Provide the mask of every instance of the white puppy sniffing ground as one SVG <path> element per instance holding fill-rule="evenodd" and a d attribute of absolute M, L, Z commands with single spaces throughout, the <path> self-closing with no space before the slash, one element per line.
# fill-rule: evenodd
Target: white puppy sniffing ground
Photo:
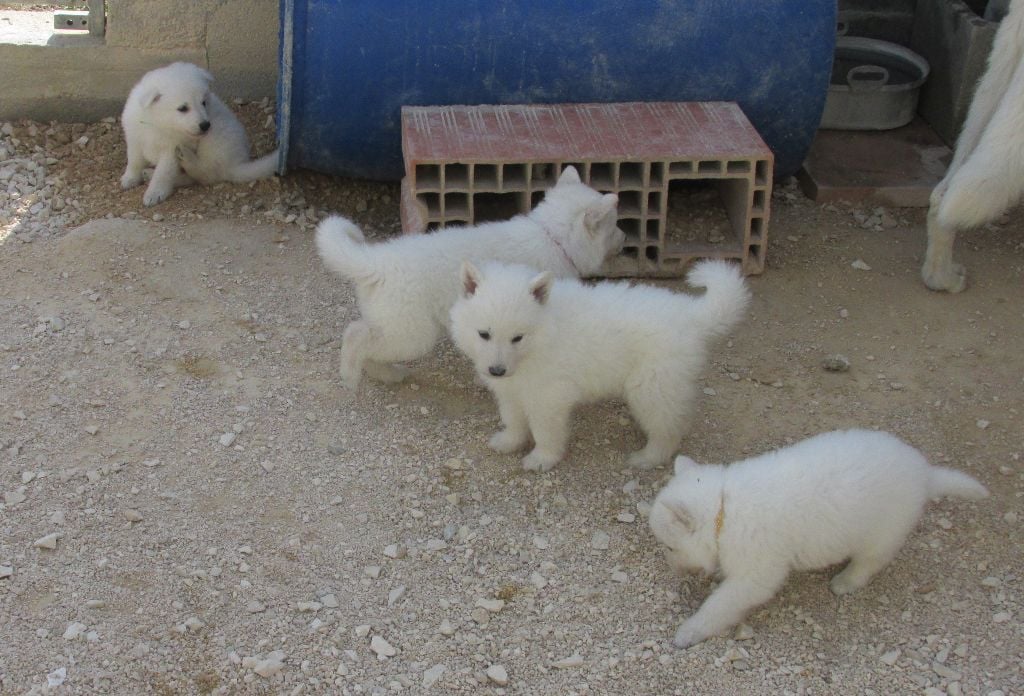
<path fill-rule="evenodd" d="M 691 286 L 708 288 L 700 298 L 653 287 L 605 282 L 590 287 L 573 280 L 553 280 L 552 275 L 517 266 L 488 265 L 479 270 L 467 262 L 462 269 L 463 294 L 450 311 L 454 343 L 473 360 L 476 371 L 495 395 L 503 427 L 488 443 L 496 451 L 508 453 L 528 447 L 532 438 L 535 447 L 522 461 L 524 469 L 547 471 L 564 456 L 569 436 L 571 412 L 577 404 L 612 398 L 624 398 L 647 438 L 646 447 L 630 455 L 629 464 L 644 469 L 666 463 L 675 453 L 686 430 L 696 396 L 697 379 L 705 364 L 709 341 L 726 333 L 739 322 L 749 301 L 749 291 L 737 267 L 722 261 L 699 262 L 686 277 Z"/>
<path fill-rule="evenodd" d="M 459 268 L 464 259 L 476 262 L 492 260 L 521 263 L 562 276 L 590 275 L 598 271 L 607 257 L 620 251 L 625 235 L 617 228 L 616 195 L 601 194 L 582 183 L 575 168 L 567 167 L 533 212 L 504 221 L 398 237 L 383 243 L 367 244 L 361 231 L 350 220 L 334 216 L 319 223 L 315 243 L 326 266 L 355 284 L 361 316 L 344 330 L 339 372 L 346 387 L 356 389 L 364 369 L 379 380 L 396 381 L 404 377 L 404 370 L 393 364 L 413 360 L 427 354 L 445 332 L 450 309 L 460 293 Z"/>
<path fill-rule="evenodd" d="M 146 167 L 155 167 L 142 201 L 148 207 L 168 198 L 175 188 L 197 182 L 204 184 L 223 182 L 241 183 L 271 177 L 277 167 L 278 151 L 251 161 L 249 143 L 242 125 L 231 111 L 210 89 L 212 78 L 209 72 L 191 63 L 178 62 L 147 72 L 130 92 L 121 117 L 127 148 L 127 167 L 121 179 L 122 188 L 127 189 L 142 184 Z"/>
<path fill-rule="evenodd" d="M 921 516 L 928 499 L 946 496 L 976 499 L 987 496 L 987 490 L 970 476 L 955 470 L 930 465 L 918 451 L 889 433 L 861 430 L 827 432 L 787 447 L 726 466 L 700 465 L 682 455 L 675 460 L 675 476 L 656 497 L 649 520 L 654 536 L 667 547 L 668 562 L 679 572 L 698 571 L 722 576 L 721 582 L 695 614 L 680 625 L 673 642 L 683 648 L 720 634 L 740 622 L 750 610 L 774 597 L 791 570 L 811 570 L 848 560 L 846 567 L 831 580 L 831 590 L 839 596 L 861 588 L 894 558 Z"/>

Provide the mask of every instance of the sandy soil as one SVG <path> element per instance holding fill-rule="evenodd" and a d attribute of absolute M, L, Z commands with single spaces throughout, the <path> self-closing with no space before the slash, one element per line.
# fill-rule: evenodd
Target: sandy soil
<path fill-rule="evenodd" d="M 726 462 L 832 428 L 857 426 L 891 429 L 936 461 L 968 470 L 992 490 L 988 501 L 934 503 L 896 561 L 861 593 L 837 600 L 827 589 L 828 572 L 795 574 L 777 598 L 750 616 L 739 634 L 677 652 L 670 644 L 676 626 L 708 595 L 708 580 L 672 576 L 654 543 L 643 514 L 668 471 L 634 472 L 623 461 L 641 439 L 623 406 L 609 403 L 579 410 L 569 458 L 546 475 L 525 474 L 514 457 L 494 455 L 484 446 L 498 419 L 490 399 L 449 344 L 415 365 L 412 380 L 396 387 L 367 382 L 355 397 L 341 388 L 333 372 L 342 329 L 356 313 L 352 291 L 323 268 L 311 243 L 312 225 L 328 211 L 350 215 L 379 237 L 398 230 L 397 187 L 301 173 L 271 182 L 181 191 L 160 207 L 142 209 L 141 190 L 118 190 L 124 151 L 116 123 L 72 127 L 14 123 L 6 143 L 23 156 L 43 153 L 55 214 L 29 227 L 24 196 L 6 197 L 0 235 L 0 693 L 138 694 L 491 693 L 528 694 L 1023 694 L 1021 507 L 1024 493 L 1024 216 L 1017 210 L 997 224 L 963 236 L 957 252 L 969 270 L 970 288 L 958 296 L 931 293 L 918 280 L 924 245 L 923 211 L 884 210 L 888 227 L 870 220 L 873 210 L 815 205 L 783 185 L 774 197 L 768 270 L 750 281 L 755 297 L 750 316 L 706 367 L 697 423 L 683 450 L 698 460 Z M 263 105 L 240 105 L 260 150 L 271 141 Z M 849 372 L 826 372 L 822 360 L 837 353 L 850 359 Z"/>

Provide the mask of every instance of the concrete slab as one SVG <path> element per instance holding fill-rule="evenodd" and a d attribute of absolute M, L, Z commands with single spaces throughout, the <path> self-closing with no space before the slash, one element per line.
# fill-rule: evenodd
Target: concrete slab
<path fill-rule="evenodd" d="M 903 128 L 880 132 L 820 130 L 797 177 L 804 193 L 818 203 L 827 203 L 841 200 L 899 207 L 927 207 L 930 192 L 943 176 L 953 153 L 930 127 L 918 117 Z"/>

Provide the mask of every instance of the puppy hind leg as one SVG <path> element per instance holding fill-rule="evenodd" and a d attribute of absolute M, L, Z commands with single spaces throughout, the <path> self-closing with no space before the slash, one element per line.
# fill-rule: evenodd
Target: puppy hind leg
<path fill-rule="evenodd" d="M 922 278 L 926 286 L 932 290 L 956 293 L 960 292 L 966 287 L 966 272 L 964 266 L 953 261 L 953 250 L 956 231 L 954 226 L 941 223 L 938 219 L 937 208 L 929 210 L 927 218 L 927 249 L 921 271 Z"/>
<path fill-rule="evenodd" d="M 667 463 L 677 451 L 689 420 L 693 395 L 693 387 L 673 385 L 677 380 L 652 379 L 627 388 L 626 400 L 630 409 L 647 438 L 646 444 L 642 449 L 632 453 L 627 460 L 629 466 L 641 469 L 653 468 Z"/>
<path fill-rule="evenodd" d="M 774 574 L 761 574 L 755 579 L 751 577 L 727 577 L 704 602 L 695 614 L 681 624 L 676 633 L 673 642 L 678 648 L 685 648 L 698 643 L 710 637 L 720 635 L 737 624 L 754 608 L 768 601 L 775 595 L 785 578 L 785 574 Z"/>
<path fill-rule="evenodd" d="M 884 544 L 855 552 L 844 569 L 832 578 L 830 582 L 830 590 L 837 595 L 842 595 L 851 593 L 863 587 L 881 570 L 891 562 L 902 546 L 906 535 L 902 534 Z"/>
<path fill-rule="evenodd" d="M 396 384 L 402 382 L 411 374 L 411 370 L 406 366 L 376 361 L 371 359 L 367 359 L 364 364 L 364 370 L 368 376 L 377 381 L 387 384 Z"/>
<path fill-rule="evenodd" d="M 352 322 L 344 331 L 339 359 L 339 374 L 346 387 L 354 391 L 358 387 L 370 347 L 372 327 L 365 321 L 361 319 Z"/>

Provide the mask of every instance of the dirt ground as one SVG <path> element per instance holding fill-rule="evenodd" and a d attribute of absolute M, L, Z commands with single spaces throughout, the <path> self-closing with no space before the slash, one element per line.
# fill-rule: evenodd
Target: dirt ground
<path fill-rule="evenodd" d="M 727 462 L 830 429 L 855 426 L 892 430 L 938 462 L 968 470 L 992 490 L 987 501 L 933 503 L 897 560 L 860 593 L 837 599 L 827 589 L 831 571 L 797 574 L 735 634 L 680 651 L 670 646 L 675 627 L 708 596 L 709 580 L 672 575 L 646 526 L 645 512 L 669 472 L 629 470 L 623 460 L 641 439 L 624 406 L 612 402 L 579 409 L 569 458 L 547 474 L 526 474 L 513 456 L 495 455 L 485 445 L 498 420 L 491 399 L 448 343 L 414 366 L 414 377 L 397 387 L 368 382 L 353 397 L 334 376 L 340 334 L 357 312 L 350 287 L 325 271 L 311 243 L 314 222 L 331 211 L 351 216 L 378 238 L 398 230 L 398 187 L 300 172 L 272 182 L 180 191 L 160 207 L 142 209 L 142 190 L 118 190 L 125 154 L 116 122 L 70 127 L 20 123 L 7 126 L 8 159 L 38 163 L 37 194 L 0 180 L 0 345 L 0 694 L 369 694 L 400 693 L 549 694 L 1024 694 L 1021 511 L 1024 481 L 1024 214 L 1019 210 L 958 240 L 958 257 L 969 268 L 969 289 L 956 296 L 928 292 L 918 278 L 925 242 L 923 210 L 890 210 L 814 205 L 784 181 L 773 198 L 767 271 L 749 280 L 755 297 L 749 317 L 706 366 L 698 419 L 682 450 L 700 461 Z M 261 151 L 272 139 L 267 104 L 238 105 Z M 838 353 L 850 359 L 847 372 L 826 371 L 822 361 Z"/>

